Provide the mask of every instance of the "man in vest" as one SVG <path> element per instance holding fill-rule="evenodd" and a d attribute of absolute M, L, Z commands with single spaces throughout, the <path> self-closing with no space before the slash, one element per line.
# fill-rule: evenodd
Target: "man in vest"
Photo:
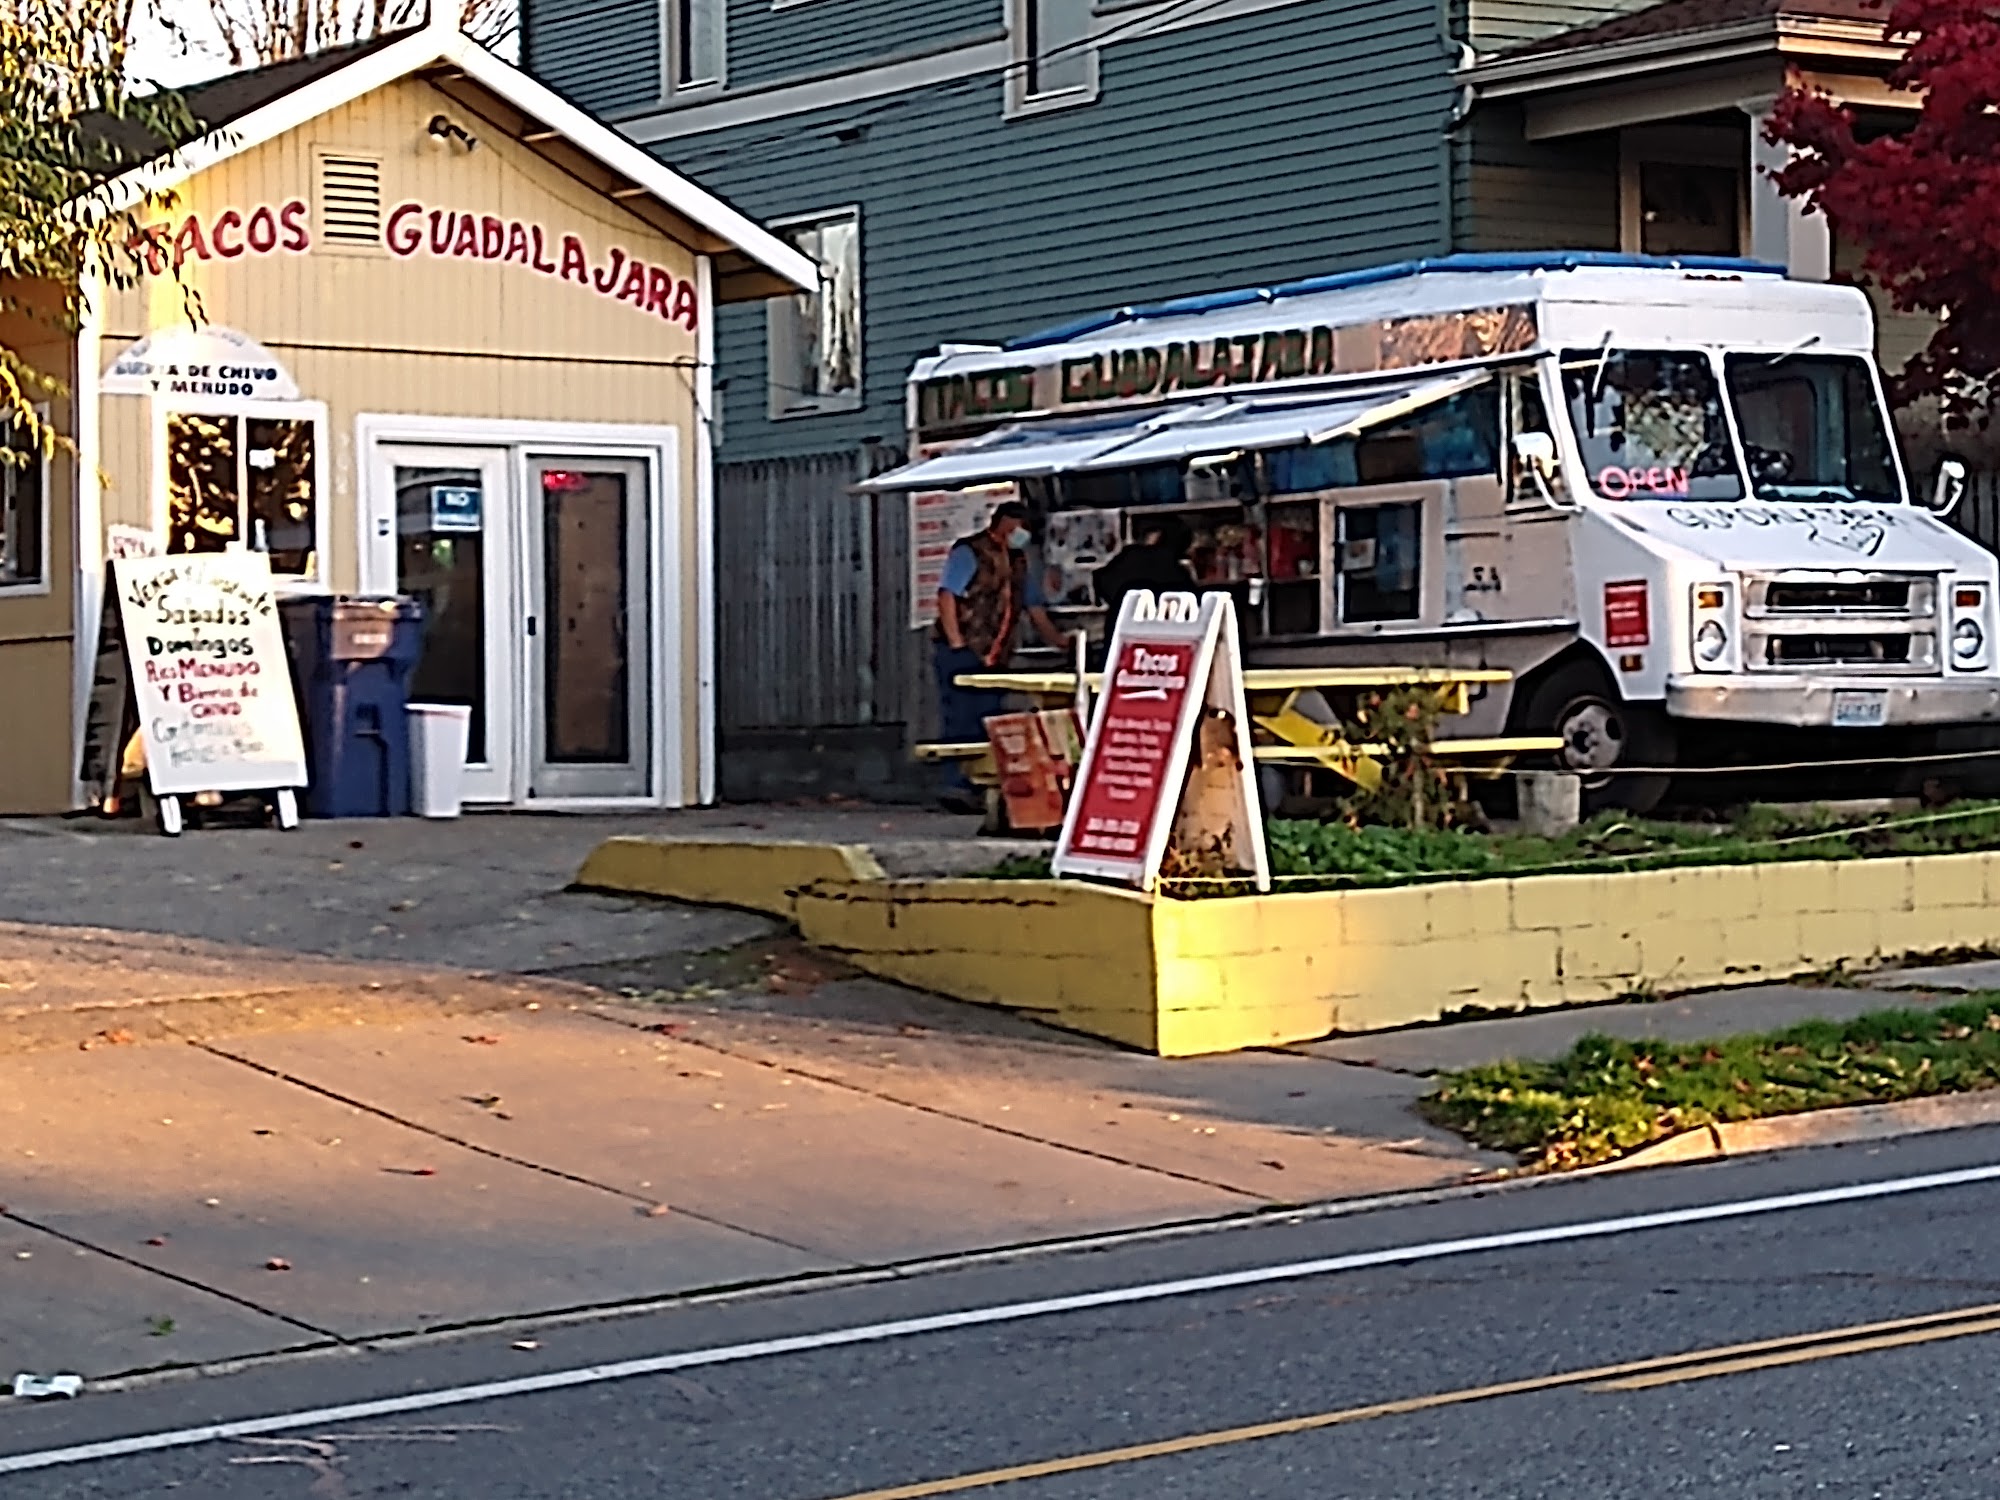
<path fill-rule="evenodd" d="M 1019 624 L 1024 616 L 1048 646 L 1066 651 L 1068 642 L 1046 613 L 1043 589 L 1026 553 L 1030 538 L 1025 507 L 1012 501 L 997 506 L 986 529 L 958 540 L 947 557 L 938 592 L 938 618 L 932 639 L 939 700 L 941 739 L 954 744 L 985 741 L 984 719 L 1004 711 L 1005 693 L 959 687 L 955 680 L 960 674 L 1004 670 L 1011 660 Z M 945 805 L 955 811 L 978 811 L 980 806 L 961 763 L 948 761 Z"/>

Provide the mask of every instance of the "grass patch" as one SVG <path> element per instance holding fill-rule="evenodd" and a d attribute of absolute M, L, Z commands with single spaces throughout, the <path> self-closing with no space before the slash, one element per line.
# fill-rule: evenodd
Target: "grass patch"
<path fill-rule="evenodd" d="M 1515 1152 L 1534 1169 L 1557 1170 L 1603 1162 L 1685 1129 L 1835 1106 L 1879 1103 L 2000 1086 L 2000 992 L 1930 1010 L 1885 1010 L 1842 1022 L 1810 1021 L 1779 1031 L 1692 1042 L 1630 1041 L 1592 1035 L 1552 1062 L 1494 1064 L 1444 1075 L 1437 1089 L 1418 1103 L 1425 1117 L 1491 1149 Z"/>
<path fill-rule="evenodd" d="M 1822 808 L 1799 811 L 1758 804 L 1741 809 L 1724 824 L 1647 820 L 1605 813 L 1556 838 L 1452 829 L 1422 829 L 1278 819 L 1266 824 L 1273 874 L 1285 890 L 1337 889 L 1556 873 L 1940 854 L 2000 849 L 2000 802 L 1964 802 L 1942 811 L 1858 818 Z M 1009 858 L 985 873 L 994 878 L 1049 878 L 1047 855 Z M 1166 879 L 1162 889 L 1176 896 L 1234 894 L 1249 889 L 1243 882 L 1200 882 Z"/>

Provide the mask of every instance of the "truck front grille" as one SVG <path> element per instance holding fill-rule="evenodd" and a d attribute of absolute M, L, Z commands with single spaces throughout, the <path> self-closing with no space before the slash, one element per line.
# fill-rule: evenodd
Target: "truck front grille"
<path fill-rule="evenodd" d="M 1745 661 L 1752 671 L 1820 670 L 1835 673 L 1921 675 L 1941 672 L 1938 644 L 1940 589 L 1938 577 L 1927 574 L 1786 573 L 1744 579 Z"/>

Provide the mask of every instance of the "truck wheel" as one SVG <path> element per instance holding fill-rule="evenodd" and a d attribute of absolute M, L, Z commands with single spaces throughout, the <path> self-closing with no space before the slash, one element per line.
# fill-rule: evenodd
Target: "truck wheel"
<path fill-rule="evenodd" d="M 1620 767 L 1662 767 L 1672 765 L 1676 748 L 1671 723 L 1659 708 L 1626 703 L 1593 664 L 1576 661 L 1556 671 L 1533 690 L 1525 713 L 1527 732 L 1554 735 L 1564 740 L 1564 748 L 1554 754 L 1557 768 L 1577 773 L 1582 781 L 1582 805 L 1586 814 L 1614 807 L 1644 814 L 1656 807 L 1669 789 L 1669 775 L 1620 775 Z"/>

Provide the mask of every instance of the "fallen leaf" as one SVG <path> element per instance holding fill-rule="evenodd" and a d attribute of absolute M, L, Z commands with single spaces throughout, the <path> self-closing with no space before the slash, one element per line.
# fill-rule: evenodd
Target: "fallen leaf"
<path fill-rule="evenodd" d="M 482 1108 L 491 1109 L 501 1103 L 500 1096 L 494 1095 L 485 1095 L 481 1096 L 464 1096 L 466 1101 Z"/>
<path fill-rule="evenodd" d="M 664 1203 L 656 1203 L 639 1210 L 641 1216 L 651 1218 L 658 1218 L 668 1216 L 671 1211 L 668 1205 Z"/>
<path fill-rule="evenodd" d="M 415 1177 L 431 1177 L 436 1175 L 436 1169 L 426 1166 L 419 1167 L 383 1167 L 384 1172 L 397 1175 L 405 1175 Z"/>
<path fill-rule="evenodd" d="M 908 1037 L 923 1036 L 929 1034 L 929 1028 L 914 1024 L 905 1023 L 898 1028 L 899 1034 Z"/>
<path fill-rule="evenodd" d="M 479 1045 L 498 1045 L 502 1040 L 499 1036 L 490 1034 L 465 1035 L 462 1039 L 468 1043 Z"/>
<path fill-rule="evenodd" d="M 1268 1168 L 1281 1171 L 1286 1169 L 1284 1162 L 1274 1159 L 1266 1159 L 1261 1163 Z"/>
<path fill-rule="evenodd" d="M 156 1235 L 146 1239 L 144 1243 L 148 1246 L 157 1248 L 165 1246 L 168 1243 L 167 1236 Z"/>
<path fill-rule="evenodd" d="M 280 1257 L 271 1257 L 265 1264 L 265 1269 L 272 1271 L 290 1271 L 292 1267 L 289 1261 Z"/>
<path fill-rule="evenodd" d="M 535 1351 L 541 1347 L 539 1341 L 525 1339 L 515 1341 L 511 1346 L 515 1351 Z"/>

